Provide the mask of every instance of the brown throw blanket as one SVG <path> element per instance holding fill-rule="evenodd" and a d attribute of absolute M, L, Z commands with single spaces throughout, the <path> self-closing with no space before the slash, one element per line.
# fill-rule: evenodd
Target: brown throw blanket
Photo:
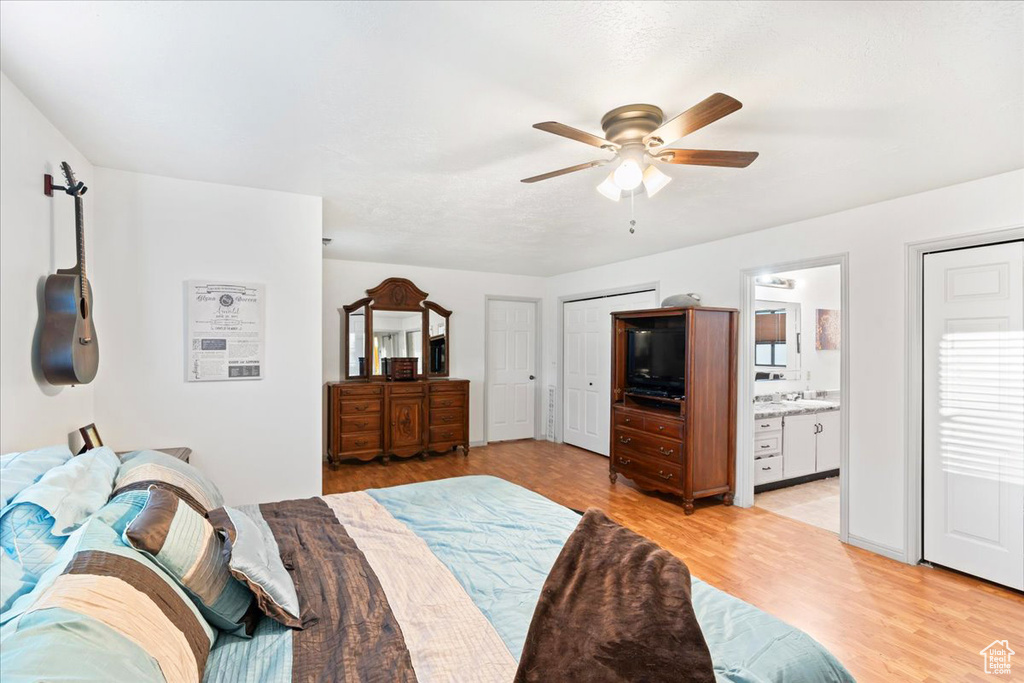
<path fill-rule="evenodd" d="M 599 510 L 590 508 L 564 546 L 545 583 L 530 626 L 515 680 L 519 683 L 548 681 L 600 683 L 605 682 L 715 682 L 711 657 L 692 607 L 690 573 L 684 563 L 651 541 L 611 521 Z"/>

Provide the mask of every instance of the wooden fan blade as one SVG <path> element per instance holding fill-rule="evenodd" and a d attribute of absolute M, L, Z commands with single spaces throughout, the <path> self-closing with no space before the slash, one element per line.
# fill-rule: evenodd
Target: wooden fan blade
<path fill-rule="evenodd" d="M 747 152 L 712 150 L 664 149 L 652 153 L 653 158 L 664 163 L 742 168 L 749 166 L 758 156 L 758 152 Z"/>
<path fill-rule="evenodd" d="M 739 101 L 727 95 L 720 93 L 716 93 L 672 119 L 643 138 L 644 143 L 651 147 L 660 147 L 675 141 L 723 117 L 740 109 L 742 105 Z"/>
<path fill-rule="evenodd" d="M 537 129 L 564 137 L 600 148 L 614 149 L 618 149 L 619 145 L 605 139 L 578 129 L 556 122 L 550 121 L 534 124 L 533 127 Z"/>
<path fill-rule="evenodd" d="M 543 180 L 594 167 L 606 165 L 610 161 L 606 160 L 597 160 L 569 167 L 520 180 L 524 183 L 531 183 Z"/>

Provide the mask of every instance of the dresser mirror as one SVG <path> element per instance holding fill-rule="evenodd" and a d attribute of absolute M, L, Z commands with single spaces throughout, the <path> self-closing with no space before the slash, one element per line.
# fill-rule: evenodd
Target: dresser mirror
<path fill-rule="evenodd" d="M 424 315 L 423 311 L 398 311 L 374 308 L 372 318 L 372 375 L 379 376 L 383 374 L 383 359 L 400 357 L 407 358 L 417 358 L 416 375 L 423 375 L 423 323 Z"/>
<path fill-rule="evenodd" d="M 452 312 L 439 304 L 426 300 L 427 294 L 405 278 L 389 278 L 376 287 L 367 290 L 367 297 L 342 308 L 345 322 L 343 357 L 345 361 L 345 379 L 384 379 L 384 358 L 416 358 L 415 376 L 420 378 L 429 377 L 448 377 L 450 366 L 450 319 Z"/>
<path fill-rule="evenodd" d="M 428 300 L 424 305 L 428 310 L 428 333 L 427 348 L 428 372 L 430 376 L 444 377 L 449 375 L 448 359 L 449 353 L 449 318 L 452 312 Z"/>
<path fill-rule="evenodd" d="M 345 322 L 343 333 L 344 341 L 345 379 L 361 378 L 366 376 L 366 333 L 368 317 L 368 305 L 365 299 L 350 306 L 346 306 L 341 309 Z"/>

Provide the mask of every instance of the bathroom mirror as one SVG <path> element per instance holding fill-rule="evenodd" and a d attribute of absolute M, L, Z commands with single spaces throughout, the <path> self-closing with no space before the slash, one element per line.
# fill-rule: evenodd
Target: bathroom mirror
<path fill-rule="evenodd" d="M 773 381 L 798 378 L 802 341 L 800 304 L 793 302 L 767 301 L 758 300 L 755 305 L 754 328 L 754 351 L 755 381 Z"/>

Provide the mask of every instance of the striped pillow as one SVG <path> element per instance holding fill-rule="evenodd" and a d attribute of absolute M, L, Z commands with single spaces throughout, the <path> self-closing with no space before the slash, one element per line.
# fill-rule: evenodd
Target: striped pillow
<path fill-rule="evenodd" d="M 261 615 L 252 593 L 240 582 L 234 578 L 229 570 L 223 541 L 210 523 L 171 492 L 154 485 L 150 487 L 146 504 L 125 529 L 123 538 L 126 543 L 150 557 L 165 570 L 191 597 L 210 624 L 221 630 L 250 637 Z"/>
<path fill-rule="evenodd" d="M 14 618 L 7 617 L 0 642 L 0 667 L 4 681 L 130 680 L 145 683 L 185 682 L 200 683 L 215 634 L 185 593 L 167 577 L 163 571 L 139 553 L 123 544 L 117 532 L 102 520 L 93 517 L 69 538 L 55 564 L 46 571 L 32 592 L 17 601 L 25 603 Z"/>
<path fill-rule="evenodd" d="M 221 494 L 215 485 L 196 468 L 168 454 L 150 450 L 130 452 L 121 457 L 121 463 L 114 485 L 113 497 L 131 490 L 145 490 L 154 485 L 171 491 L 195 510 L 204 516 L 208 511 L 222 506 L 224 502 Z"/>

